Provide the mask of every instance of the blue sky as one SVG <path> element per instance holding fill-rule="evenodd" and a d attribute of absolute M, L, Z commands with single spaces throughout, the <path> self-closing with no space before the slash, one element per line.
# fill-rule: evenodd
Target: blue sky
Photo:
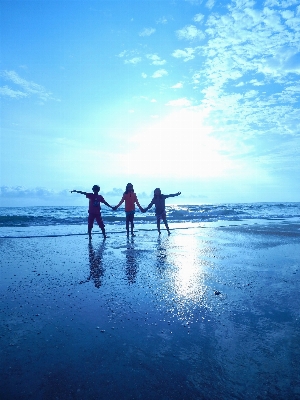
<path fill-rule="evenodd" d="M 300 185 L 300 115 L 299 110 L 300 78 L 300 1 L 289 0 L 243 1 L 192 0 L 84 1 L 3 1 L 1 5 L 1 51 L 0 70 L 1 128 L 0 205 L 85 204 L 86 199 L 67 193 L 72 189 L 89 191 L 94 184 L 100 184 L 102 193 L 113 203 L 118 200 L 127 182 L 132 182 L 143 203 L 148 204 L 155 187 L 161 187 L 164 194 L 182 191 L 181 203 L 206 203 L 272 201 L 299 201 Z"/>

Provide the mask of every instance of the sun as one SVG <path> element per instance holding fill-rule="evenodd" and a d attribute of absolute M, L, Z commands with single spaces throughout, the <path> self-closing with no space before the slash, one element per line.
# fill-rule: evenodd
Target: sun
<path fill-rule="evenodd" d="M 129 154 L 123 155 L 124 159 L 124 169 L 127 174 L 136 174 L 137 169 L 141 175 L 148 176 L 173 177 L 184 178 L 192 176 L 200 178 L 205 178 L 222 177 L 231 166 L 231 161 L 221 153 L 222 145 L 212 134 L 212 127 L 204 123 L 205 114 L 197 110 L 181 109 L 170 114 L 166 117 L 140 130 L 129 139 L 132 149 Z M 125 159 L 135 160 L 135 163 L 126 165 Z"/>

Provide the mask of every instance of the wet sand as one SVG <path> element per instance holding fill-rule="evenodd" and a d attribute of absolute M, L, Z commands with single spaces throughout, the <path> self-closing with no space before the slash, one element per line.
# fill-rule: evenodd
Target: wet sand
<path fill-rule="evenodd" d="M 174 229 L 169 237 L 164 230 L 159 238 L 156 231 L 138 230 L 136 237 L 127 239 L 125 233 L 112 233 L 105 242 L 100 235 L 94 235 L 91 243 L 82 235 L 50 237 L 12 238 L 0 239 L 1 261 L 0 304 L 1 318 L 0 345 L 0 399 L 294 399 L 300 398 L 300 303 L 299 299 L 300 277 L 300 224 L 292 225 L 279 221 L 268 225 L 245 225 L 205 228 Z"/>

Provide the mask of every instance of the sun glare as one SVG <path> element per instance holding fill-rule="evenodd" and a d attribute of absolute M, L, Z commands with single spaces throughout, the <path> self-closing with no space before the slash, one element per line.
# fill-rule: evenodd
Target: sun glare
<path fill-rule="evenodd" d="M 222 176 L 231 166 L 230 160 L 221 154 L 221 143 L 211 135 L 212 128 L 204 124 L 204 114 L 198 111 L 184 109 L 172 113 L 165 118 L 147 127 L 129 139 L 132 144 L 132 150 L 129 156 L 128 153 L 123 159 L 129 157 L 139 163 L 139 173 L 146 176 L 153 175 L 164 177 L 174 177 L 183 178 L 192 176 L 205 178 Z M 131 164 L 126 166 L 124 162 L 126 173 L 136 173 L 136 166 Z"/>

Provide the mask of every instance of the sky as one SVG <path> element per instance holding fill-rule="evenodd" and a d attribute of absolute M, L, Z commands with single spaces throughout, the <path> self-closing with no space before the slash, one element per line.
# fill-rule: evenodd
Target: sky
<path fill-rule="evenodd" d="M 128 182 L 132 182 L 142 204 L 148 204 L 156 187 L 160 187 L 164 194 L 183 192 L 174 202 L 189 204 L 244 202 L 271 202 L 300 201 L 300 115 L 299 110 L 300 78 L 300 0 L 234 1 L 218 0 L 121 0 L 60 0 L 26 1 L 2 0 L 0 15 L 0 130 L 0 206 L 39 205 L 72 205 L 87 204 L 83 196 L 68 193 L 73 189 L 90 192 L 93 185 L 98 184 L 104 197 L 113 204 L 118 202 Z"/>

